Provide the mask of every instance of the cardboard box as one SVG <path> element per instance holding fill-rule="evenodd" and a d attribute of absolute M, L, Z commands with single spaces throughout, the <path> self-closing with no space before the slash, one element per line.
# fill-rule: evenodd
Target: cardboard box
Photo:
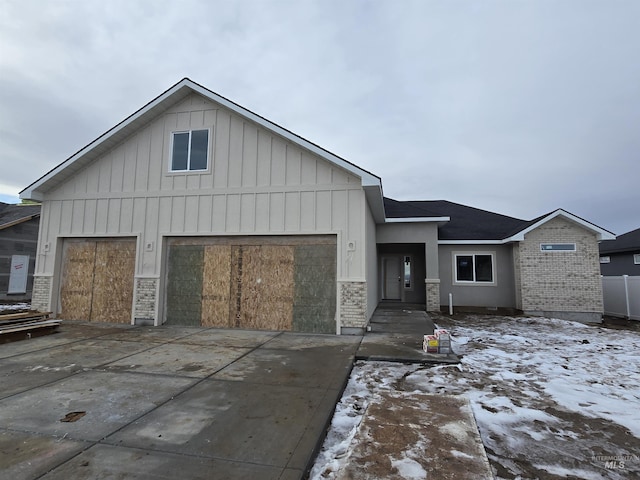
<path fill-rule="evenodd" d="M 438 340 L 436 336 L 434 335 L 424 335 L 423 348 L 425 352 L 430 353 L 438 353 Z"/>
<path fill-rule="evenodd" d="M 451 348 L 450 346 L 446 346 L 440 345 L 438 348 L 438 353 L 443 354 L 447 354 L 452 353 Z"/>
<path fill-rule="evenodd" d="M 443 329 L 437 329 L 439 330 L 434 330 L 434 335 L 440 340 L 445 340 L 450 341 L 450 335 L 448 331 Z"/>
<path fill-rule="evenodd" d="M 438 340 L 439 353 L 451 353 L 451 337 L 448 331 L 443 329 L 434 329 L 434 335 Z"/>

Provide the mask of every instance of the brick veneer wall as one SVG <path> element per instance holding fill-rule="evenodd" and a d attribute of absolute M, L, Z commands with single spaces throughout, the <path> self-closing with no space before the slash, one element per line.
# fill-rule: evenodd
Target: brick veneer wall
<path fill-rule="evenodd" d="M 366 315 L 367 299 L 366 282 L 341 282 L 340 287 L 340 324 L 342 328 L 353 329 L 364 329 L 366 322 Z"/>
<path fill-rule="evenodd" d="M 440 312 L 440 280 L 428 279 L 426 281 L 426 310 L 429 312 Z"/>
<path fill-rule="evenodd" d="M 52 282 L 52 277 L 48 275 L 46 276 L 34 275 L 34 281 L 33 286 L 31 308 L 38 311 L 50 311 L 50 298 Z"/>
<path fill-rule="evenodd" d="M 137 278 L 135 281 L 134 317 L 136 324 L 141 323 L 149 323 L 153 324 L 156 314 L 156 304 L 158 279 L 154 278 Z"/>
<path fill-rule="evenodd" d="M 516 268 L 519 274 L 521 308 L 526 312 L 591 312 L 599 314 L 603 313 L 602 289 L 599 266 L 599 253 L 597 239 L 594 234 L 570 221 L 557 217 L 525 235 L 525 240 L 519 243 L 519 251 L 513 255 L 519 262 Z M 563 251 L 544 252 L 540 250 L 540 243 L 576 243 L 576 252 Z"/>

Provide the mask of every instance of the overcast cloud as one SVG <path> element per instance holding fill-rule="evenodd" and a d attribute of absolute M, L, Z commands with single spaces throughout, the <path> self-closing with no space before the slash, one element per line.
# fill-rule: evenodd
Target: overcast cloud
<path fill-rule="evenodd" d="M 398 199 L 445 199 L 529 220 L 560 207 L 619 234 L 640 227 L 640 2 L 611 0 L 501 1 L 294 1 L 72 1 L 0 0 L 0 200 L 16 201 L 16 193 L 185 76 L 382 177 L 385 195 Z"/>

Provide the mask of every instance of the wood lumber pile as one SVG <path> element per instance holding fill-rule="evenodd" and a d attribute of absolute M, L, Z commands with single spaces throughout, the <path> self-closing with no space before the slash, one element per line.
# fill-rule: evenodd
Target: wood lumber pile
<path fill-rule="evenodd" d="M 29 311 L 17 313 L 4 313 L 0 312 L 0 343 L 4 343 L 20 339 L 26 339 L 45 334 L 52 333 L 61 324 L 61 320 L 49 319 L 51 312 L 42 312 Z"/>

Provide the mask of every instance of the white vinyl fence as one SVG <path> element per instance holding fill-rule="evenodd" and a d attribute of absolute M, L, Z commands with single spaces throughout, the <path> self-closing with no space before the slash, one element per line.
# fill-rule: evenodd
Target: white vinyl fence
<path fill-rule="evenodd" d="M 635 320 L 640 320 L 640 276 L 602 276 L 604 307 L 604 311 L 606 315 L 629 318 Z"/>

